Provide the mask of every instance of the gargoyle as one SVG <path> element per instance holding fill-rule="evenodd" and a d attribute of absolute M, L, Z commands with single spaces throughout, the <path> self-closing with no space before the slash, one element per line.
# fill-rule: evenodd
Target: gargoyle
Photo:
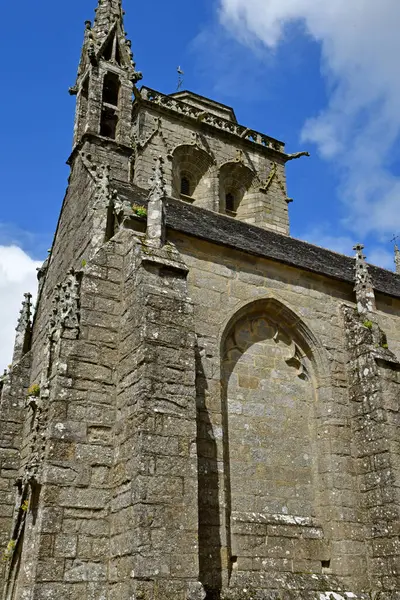
<path fill-rule="evenodd" d="M 310 157 L 310 153 L 308 152 L 303 152 L 305 151 L 301 152 L 286 155 L 286 161 L 294 160 L 300 158 L 304 156 L 309 157 Z"/>

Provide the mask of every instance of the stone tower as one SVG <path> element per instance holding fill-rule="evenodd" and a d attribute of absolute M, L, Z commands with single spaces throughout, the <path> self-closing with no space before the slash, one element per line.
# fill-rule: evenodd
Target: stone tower
<path fill-rule="evenodd" d="M 38 299 L 33 318 L 30 295 L 25 296 L 18 325 L 12 364 L 0 381 L 0 543 L 4 551 L 0 569 L 1 600 L 176 600 L 367 599 L 396 600 L 400 589 L 400 450 L 399 446 L 400 326 L 400 276 L 366 264 L 362 245 L 357 245 L 355 260 L 289 237 L 285 163 L 304 154 L 286 154 L 283 143 L 238 124 L 233 109 L 187 91 L 169 95 L 142 87 L 125 32 L 120 0 L 100 0 L 94 23 L 87 22 L 77 82 L 70 92 L 78 96 L 70 177 L 50 255 L 38 273 Z"/>

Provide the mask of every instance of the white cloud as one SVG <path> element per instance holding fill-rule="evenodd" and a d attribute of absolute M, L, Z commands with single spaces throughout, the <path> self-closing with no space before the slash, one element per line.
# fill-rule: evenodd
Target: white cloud
<path fill-rule="evenodd" d="M 37 289 L 36 268 L 42 264 L 35 261 L 19 247 L 14 245 L 10 246 L 0 246 L 0 313 L 1 317 L 0 324 L 0 376 L 3 370 L 11 362 L 15 335 L 15 330 L 24 293 L 29 292 L 36 294 Z"/>
<path fill-rule="evenodd" d="M 347 228 L 362 237 L 372 232 L 381 237 L 400 230 L 400 178 L 391 172 L 391 155 L 400 133 L 400 79 L 397 74 L 400 51 L 400 2 L 396 0 L 384 0 L 377 2 L 369 0 L 254 0 L 220 0 L 221 20 L 245 43 L 257 39 L 272 49 L 284 41 L 287 25 L 296 21 L 303 23 L 306 34 L 322 45 L 322 72 L 327 82 L 329 97 L 328 105 L 316 116 L 311 115 L 305 124 L 302 136 L 304 141 L 316 143 L 323 158 L 335 161 L 341 170 L 342 180 L 341 195 L 347 207 Z"/>

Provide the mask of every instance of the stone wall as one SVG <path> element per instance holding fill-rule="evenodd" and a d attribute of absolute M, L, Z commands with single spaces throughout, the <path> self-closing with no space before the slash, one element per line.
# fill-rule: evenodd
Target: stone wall
<path fill-rule="evenodd" d="M 14 515 L 15 524 L 14 531 L 15 550 L 7 563 L 7 598 L 22 598 L 26 597 L 47 598 L 54 593 L 59 597 L 77 597 L 97 598 L 102 595 L 108 580 L 109 528 L 108 518 L 111 489 L 110 471 L 113 457 L 112 425 L 115 418 L 115 386 L 112 377 L 116 346 L 112 341 L 116 332 L 117 306 L 113 292 L 118 282 L 118 260 L 118 244 L 111 241 L 109 246 L 99 253 L 83 275 L 69 274 L 60 287 L 48 326 L 46 349 L 41 367 L 40 395 L 25 406 L 24 434 L 21 446 L 21 461 L 19 469 L 19 496 Z"/>
<path fill-rule="evenodd" d="M 354 296 L 351 284 L 168 230 L 168 244 L 157 250 L 142 234 L 122 228 L 107 244 L 99 241 L 106 228 L 105 205 L 99 203 L 92 213 L 88 245 L 81 245 L 79 227 L 75 245 L 68 249 L 68 259 L 80 269 L 71 272 L 56 243 L 34 329 L 33 370 L 28 353 L 3 387 L 1 435 L 1 535 L 15 543 L 3 565 L 10 599 L 20 600 L 34 590 L 35 600 L 57 597 L 128 600 L 133 596 L 147 600 L 203 600 L 206 589 L 208 600 L 240 600 L 288 597 L 318 598 L 332 591 L 346 598 L 382 591 L 387 599 L 398 585 L 398 385 L 397 358 L 386 346 L 397 351 L 400 338 L 396 299 L 379 296 L 377 318 L 388 339 L 377 325 L 370 326 L 343 316 L 343 305 L 354 314 Z M 58 230 L 62 233 L 79 195 L 73 186 Z M 86 182 L 89 203 L 98 199 L 99 185 L 90 175 Z M 26 402 L 26 387 L 33 382 L 40 383 L 40 398 Z M 86 264 L 80 263 L 83 249 L 91 248 Z M 98 246 L 93 246 L 93 226 Z"/>
<path fill-rule="evenodd" d="M 399 475 L 399 416 L 400 364 L 397 358 L 389 349 L 388 339 L 385 332 L 380 328 L 375 314 L 359 315 L 353 308 L 345 307 L 344 316 L 350 360 L 348 366 L 349 394 L 351 402 L 351 418 L 353 438 L 353 453 L 356 458 L 356 470 L 360 492 L 360 503 L 365 523 L 367 559 L 372 588 L 381 590 L 384 595 L 389 595 L 392 590 L 398 590 L 400 583 L 400 571 L 399 566 L 400 544 L 398 525 L 400 514 Z"/>
<path fill-rule="evenodd" d="M 3 391 L 1 442 L 2 485 L 10 484 L 0 498 L 3 517 L 0 530 L 4 549 L 11 540 L 3 567 L 5 571 L 6 597 L 20 599 L 33 593 L 38 600 L 50 597 L 130 599 L 132 594 L 142 597 L 201 600 L 204 595 L 198 579 L 197 462 L 196 456 L 195 361 L 192 309 L 186 290 L 187 269 L 173 249 L 153 251 L 130 231 L 123 231 L 96 253 L 79 274 L 70 273 L 58 289 L 46 338 L 41 369 L 39 397 L 25 401 L 29 371 L 23 389 L 17 383 L 18 367 L 13 371 L 12 392 L 8 400 L 6 385 Z M 13 401 L 18 403 L 18 409 L 8 410 L 4 403 Z"/>
<path fill-rule="evenodd" d="M 81 63 L 73 93 L 78 95 L 71 174 L 51 254 L 41 270 L 38 305 L 31 333 L 29 297 L 22 312 L 12 368 L 0 381 L 0 543 L 5 552 L 0 567 L 0 590 L 5 600 L 294 600 L 397 599 L 400 587 L 400 450 L 399 446 L 400 334 L 400 288 L 397 275 L 368 266 L 358 244 L 355 289 L 352 260 L 289 237 L 285 163 L 307 153 L 284 155 L 284 144 L 238 124 L 232 109 L 187 92 L 167 96 L 146 88 L 135 92 L 132 112 L 132 87 L 140 80 L 123 27 L 120 2 L 100 2 L 94 26 L 87 22 Z M 133 204 L 143 204 L 151 183 L 150 204 L 135 213 Z M 182 177 L 188 177 L 189 194 L 181 194 Z"/>
<path fill-rule="evenodd" d="M 43 359 L 45 331 L 51 310 L 51 305 L 56 285 L 65 277 L 69 268 L 81 269 L 104 243 L 107 236 L 108 217 L 112 191 L 110 184 L 111 178 L 127 181 L 129 174 L 129 156 L 115 151 L 106 144 L 94 143 L 88 140 L 84 144 L 79 152 L 74 155 L 72 163 L 72 172 L 67 193 L 65 197 L 48 263 L 35 317 L 34 333 L 32 343 L 33 350 L 32 383 L 38 376 Z"/>
<path fill-rule="evenodd" d="M 352 286 L 187 237 L 175 233 L 173 239 L 189 267 L 189 292 L 195 306 L 195 324 L 199 348 L 197 393 L 198 397 L 198 455 L 199 465 L 200 571 L 208 589 L 224 589 L 228 583 L 256 587 L 273 586 L 271 576 L 287 582 L 294 576 L 298 586 L 304 585 L 304 573 L 312 573 L 315 589 L 322 580 L 326 590 L 336 576 L 349 591 L 360 592 L 369 588 L 364 530 L 366 519 L 359 494 L 352 440 L 351 409 L 347 392 L 347 354 L 340 306 L 353 300 Z M 227 336 L 229 348 L 232 323 L 255 313 L 257 314 L 257 328 L 246 324 L 228 365 L 226 402 L 221 382 L 226 365 L 221 341 Z M 271 323 L 283 328 L 283 335 L 272 336 Z M 388 319 L 389 307 L 382 302 L 382 319 Z M 393 320 L 393 338 L 398 339 L 399 327 Z M 291 477 L 278 477 L 295 464 Z M 272 479 L 268 486 L 268 464 L 276 467 L 270 471 Z M 293 428 L 293 435 L 283 435 L 284 428 Z M 266 341 L 260 340 L 259 325 L 264 332 Z M 296 342 L 297 351 L 288 338 L 288 332 Z"/>
<path fill-rule="evenodd" d="M 0 544 L 1 552 L 4 552 L 13 538 L 13 518 L 17 495 L 15 484 L 17 480 L 20 463 L 20 451 L 23 441 L 23 428 L 26 412 L 26 394 L 29 383 L 31 360 L 31 355 L 27 354 L 3 380 L 0 386 Z M 0 560 L 0 581 L 4 580 L 7 564 L 7 560 Z"/>
<path fill-rule="evenodd" d="M 36 312 L 32 343 L 33 349 L 32 384 L 39 377 L 40 371 L 44 358 L 46 330 L 50 316 L 55 286 L 63 280 L 71 267 L 81 268 L 83 256 L 90 246 L 91 240 L 92 216 L 88 208 L 91 200 L 94 196 L 95 187 L 91 177 L 81 160 L 77 160 L 68 190 L 64 201 L 51 253 L 46 270 L 44 284 L 38 302 L 38 307 Z"/>

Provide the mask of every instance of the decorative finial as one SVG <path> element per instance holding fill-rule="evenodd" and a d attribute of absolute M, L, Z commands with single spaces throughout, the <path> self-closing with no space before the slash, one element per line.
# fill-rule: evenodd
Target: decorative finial
<path fill-rule="evenodd" d="M 396 273 L 399 274 L 400 274 L 400 251 L 398 246 L 396 243 L 395 248 L 395 257 Z"/>
<path fill-rule="evenodd" d="M 32 325 L 31 321 L 32 309 L 32 301 L 31 303 L 32 295 L 29 293 L 24 294 L 24 299 L 20 313 L 16 330 L 16 337 L 14 346 L 13 363 L 18 362 L 30 348 L 31 338 L 31 331 Z"/>
<path fill-rule="evenodd" d="M 366 258 L 363 253 L 364 245 L 360 244 L 356 244 L 353 249 L 356 251 L 355 274 L 355 285 L 354 290 L 356 293 L 357 307 L 359 314 L 366 314 L 374 312 L 376 309 L 375 297 L 372 279 L 369 273 L 368 266 L 365 260 Z"/>
<path fill-rule="evenodd" d="M 149 193 L 147 212 L 147 244 L 157 248 L 164 247 L 166 235 L 165 210 L 166 186 L 163 167 L 164 163 L 164 159 L 160 156 L 155 159 L 156 163 L 153 169 L 154 174 L 151 180 L 152 186 Z"/>
<path fill-rule="evenodd" d="M 391 239 L 392 244 L 394 241 L 394 249 L 395 257 L 394 261 L 396 266 L 396 273 L 400 275 L 400 250 L 397 242 L 400 238 L 400 236 L 396 235 L 394 235 L 392 241 Z"/>

